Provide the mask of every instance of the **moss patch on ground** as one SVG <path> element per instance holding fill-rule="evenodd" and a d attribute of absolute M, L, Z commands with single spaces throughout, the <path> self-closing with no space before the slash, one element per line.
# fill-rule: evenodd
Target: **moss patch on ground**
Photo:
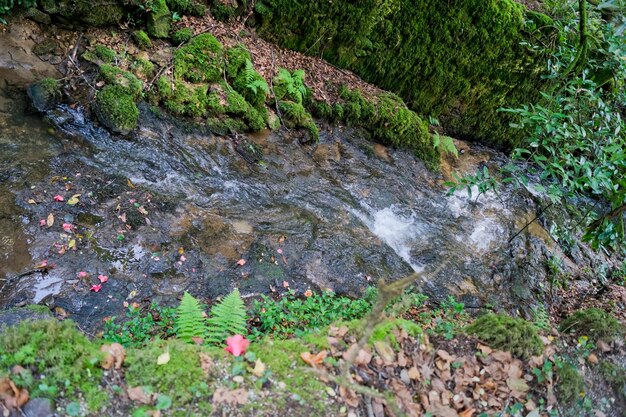
<path fill-rule="evenodd" d="M 193 38 L 185 45 L 177 50 L 174 54 L 174 77 L 179 80 L 184 80 L 195 83 L 204 82 L 216 82 L 220 80 L 222 76 L 223 62 L 223 49 L 221 44 L 213 35 L 207 34 L 203 34 Z"/>
<path fill-rule="evenodd" d="M 98 388 L 102 372 L 100 367 L 101 355 L 97 346 L 91 343 L 76 327 L 73 322 L 52 319 L 34 322 L 24 322 L 14 327 L 7 328 L 0 337 L 0 372 L 6 372 L 17 364 L 25 369 L 12 378 L 18 386 L 28 389 L 32 397 L 40 396 L 54 398 L 61 394 L 69 398 L 75 398 L 80 392 L 84 397 L 91 411 L 97 411 L 107 399 L 106 392 Z"/>
<path fill-rule="evenodd" d="M 589 308 L 589 309 L 577 311 L 561 323 L 560 328 L 561 332 L 569 332 L 590 337 L 596 341 L 600 340 L 611 341 L 626 334 L 626 327 L 610 314 L 602 310 L 595 308 Z"/>
<path fill-rule="evenodd" d="M 510 351 L 512 354 L 521 358 L 528 358 L 534 355 L 539 355 L 543 350 L 543 344 L 534 325 L 520 318 L 514 318 L 506 315 L 489 313 L 482 316 L 477 319 L 465 329 L 467 333 L 476 337 L 493 348 L 506 351 Z"/>

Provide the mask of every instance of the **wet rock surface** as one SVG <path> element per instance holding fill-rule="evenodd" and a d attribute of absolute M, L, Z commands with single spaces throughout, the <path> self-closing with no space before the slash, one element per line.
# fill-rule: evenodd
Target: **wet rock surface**
<path fill-rule="evenodd" d="M 175 303 L 185 290 L 208 301 L 238 286 L 245 297 L 275 291 L 331 288 L 340 293 L 357 296 L 380 279 L 395 280 L 415 271 L 439 271 L 417 285 L 436 300 L 457 294 L 471 309 L 491 303 L 522 311 L 533 305 L 547 274 L 545 262 L 556 248 L 540 222 L 509 241 L 537 211 L 537 198 L 529 192 L 509 191 L 469 198 L 464 190 L 447 197 L 441 174 L 430 172 L 409 153 L 371 144 L 361 132 L 339 128 L 325 132 L 319 145 L 303 145 L 298 131 L 266 132 L 249 136 L 219 137 L 152 113 L 142 105 L 139 129 L 130 137 L 114 137 L 84 117 L 82 109 L 57 105 L 46 113 L 47 125 L 39 116 L 24 114 L 24 107 L 16 106 L 2 115 L 6 129 L 0 138 L 1 160 L 5 203 L 0 220 L 5 242 L 0 247 L 0 307 L 40 303 L 93 329 L 107 316 L 123 314 L 125 302 Z M 478 165 L 494 166 L 506 162 L 503 156 L 487 149 L 467 148 L 459 160 L 445 166 L 443 172 L 475 170 Z M 254 144 L 255 158 L 249 158 L 239 150 L 242 143 Z M 591 263 L 588 256 L 580 255 L 579 263 Z"/>

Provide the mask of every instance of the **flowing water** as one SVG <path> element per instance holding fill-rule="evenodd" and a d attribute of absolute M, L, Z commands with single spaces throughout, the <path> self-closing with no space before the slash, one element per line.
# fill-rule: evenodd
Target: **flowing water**
<path fill-rule="evenodd" d="M 528 194 L 482 195 L 475 204 L 463 191 L 448 197 L 440 174 L 430 172 L 408 152 L 373 145 L 360 132 L 338 127 L 323 134 L 319 145 L 301 145 L 297 131 L 218 137 L 158 116 L 143 107 L 140 127 L 132 138 L 113 137 L 84 117 L 82 110 L 60 105 L 44 117 L 26 113 L 22 100 L 5 98 L 0 131 L 0 307 L 37 302 L 60 308 L 83 323 L 121 312 L 126 301 L 174 302 L 184 291 L 209 299 L 238 286 L 245 296 L 276 291 L 330 288 L 356 297 L 380 279 L 396 279 L 415 271 L 430 271 L 445 263 L 443 270 L 416 284 L 435 298 L 457 293 L 472 308 L 495 300 L 514 303 L 531 299 L 531 286 L 546 276 L 541 262 L 547 252 L 545 240 L 525 234 L 509 244 L 508 240 L 517 230 L 516 222 L 534 209 L 534 199 Z M 504 159 L 495 152 L 469 149 L 461 159 L 498 164 Z M 98 292 L 90 291 L 100 274 L 109 277 Z M 54 201 L 59 194 L 65 201 Z"/>

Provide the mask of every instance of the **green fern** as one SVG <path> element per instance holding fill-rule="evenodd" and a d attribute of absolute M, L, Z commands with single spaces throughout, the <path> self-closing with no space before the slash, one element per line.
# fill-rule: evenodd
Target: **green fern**
<path fill-rule="evenodd" d="M 281 68 L 274 80 L 274 88 L 277 101 L 278 100 L 286 99 L 302 105 L 303 99 L 307 96 L 308 91 L 304 83 L 305 73 L 303 70 L 296 70 L 291 73 L 288 70 Z"/>
<path fill-rule="evenodd" d="M 458 158 L 458 151 L 454 143 L 453 138 L 446 136 L 440 136 L 436 131 L 433 135 L 433 146 L 440 149 L 442 153 L 448 153 L 453 155 Z"/>
<path fill-rule="evenodd" d="M 214 343 L 223 344 L 227 337 L 237 334 L 245 335 L 247 333 L 246 324 L 246 310 L 238 289 L 234 289 L 233 291 L 211 309 L 211 316 L 208 321 L 209 325 L 208 331 L 207 342 Z"/>
<path fill-rule="evenodd" d="M 192 343 L 194 337 L 204 337 L 207 329 L 205 320 L 201 306 L 197 299 L 192 296 L 187 292 L 185 292 L 181 301 L 181 302 L 176 311 L 175 324 L 177 337 L 181 340 L 187 342 Z"/>

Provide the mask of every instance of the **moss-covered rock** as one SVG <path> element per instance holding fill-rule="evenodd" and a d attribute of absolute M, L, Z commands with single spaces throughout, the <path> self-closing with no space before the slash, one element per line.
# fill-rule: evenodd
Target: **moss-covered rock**
<path fill-rule="evenodd" d="M 246 66 L 246 64 L 249 60 L 251 63 L 252 58 L 249 52 L 244 45 L 239 44 L 234 47 L 230 48 L 226 51 L 227 64 L 226 67 L 226 74 L 229 79 L 234 80 Z"/>
<path fill-rule="evenodd" d="M 139 47 L 144 50 L 149 49 L 152 47 L 152 43 L 149 36 L 145 31 L 141 30 L 137 30 L 132 33 L 133 38 Z"/>
<path fill-rule="evenodd" d="M 322 2 L 296 2 L 289 0 L 259 0 L 254 4 L 260 23 L 258 31 L 263 37 L 284 47 L 322 57 L 340 67 L 351 69 L 367 81 L 398 94 L 418 113 L 436 116 L 457 134 L 505 145 L 515 144 L 521 133 L 509 128 L 510 115 L 496 111 L 502 107 L 512 107 L 530 102 L 539 96 L 539 91 L 546 81 L 540 74 L 545 67 L 545 57 L 530 50 L 522 42 L 536 43 L 535 36 L 541 37 L 552 29 L 541 22 L 549 18 L 538 13 L 526 14 L 524 6 L 512 0 L 469 0 L 461 2 L 423 1 L 417 6 L 413 0 L 384 1 L 370 0 L 355 2 L 328 1 Z"/>
<path fill-rule="evenodd" d="M 370 345 L 379 342 L 389 343 L 394 348 L 399 348 L 400 346 L 397 340 L 396 333 L 397 333 L 403 330 L 410 336 L 415 337 L 422 335 L 422 328 L 414 322 L 399 318 L 390 318 L 377 325 L 373 330 L 369 340 Z"/>
<path fill-rule="evenodd" d="M 215 37 L 209 34 L 202 34 L 193 38 L 185 45 L 177 50 L 174 54 L 174 77 L 180 80 L 186 80 L 192 82 L 215 82 L 221 79 L 223 71 L 222 57 L 223 53 L 222 46 Z"/>
<path fill-rule="evenodd" d="M 164 77 L 160 77 L 157 83 L 157 87 L 162 95 L 164 107 L 173 114 L 177 115 L 193 117 L 200 117 L 205 115 L 207 111 L 207 104 L 208 100 L 207 93 L 208 87 L 206 84 L 196 85 L 189 84 L 179 81 L 171 81 Z"/>
<path fill-rule="evenodd" d="M 467 333 L 475 336 L 483 342 L 496 349 L 507 351 L 518 357 L 525 358 L 542 353 L 543 349 L 543 344 L 537 333 L 535 326 L 531 323 L 519 318 L 510 317 L 506 315 L 489 313 L 482 316 L 477 319 L 465 329 Z"/>
<path fill-rule="evenodd" d="M 236 1 L 238 0 L 210 0 L 210 11 L 212 16 L 221 21 L 226 22 L 231 20 L 241 14 L 246 8 L 248 1 L 244 0 Z"/>
<path fill-rule="evenodd" d="M 27 90 L 27 93 L 34 107 L 41 112 L 45 112 L 51 108 L 60 100 L 61 96 L 60 84 L 56 79 L 50 78 L 45 78 L 30 85 Z"/>
<path fill-rule="evenodd" d="M 282 116 L 283 121 L 287 127 L 291 128 L 300 127 L 304 128 L 309 132 L 311 136 L 310 140 L 314 142 L 319 141 L 319 130 L 310 113 L 306 110 L 302 104 L 286 100 L 278 101 L 278 106 Z"/>
<path fill-rule="evenodd" d="M 140 99 L 143 89 L 143 83 L 136 76 L 129 72 L 108 64 L 102 64 L 99 69 L 99 73 L 100 77 L 110 84 L 119 86 L 124 92 L 124 93 L 132 96 L 134 100 Z"/>
<path fill-rule="evenodd" d="M 146 78 L 152 75 L 154 71 L 155 67 L 153 63 L 146 59 L 141 58 L 137 58 L 131 67 L 135 74 L 139 77 Z"/>
<path fill-rule="evenodd" d="M 152 9 L 147 18 L 146 23 L 147 32 L 152 36 L 158 38 L 168 38 L 171 27 L 171 14 L 165 0 L 154 0 Z"/>
<path fill-rule="evenodd" d="M 60 322 L 53 319 L 33 322 L 23 322 L 16 326 L 7 328 L 0 336 L 0 373 L 8 372 L 15 365 L 21 366 L 26 370 L 14 379 L 18 386 L 28 389 L 32 397 L 42 396 L 51 398 L 61 394 L 68 398 L 76 398 L 79 391 L 86 400 L 91 411 L 95 411 L 107 400 L 107 394 L 98 387 L 102 373 L 100 366 L 101 354 L 97 346 L 89 341 L 75 326 L 71 321 Z M 45 378 L 39 377 L 45 374 Z"/>
<path fill-rule="evenodd" d="M 183 43 L 188 42 L 193 36 L 193 32 L 191 28 L 182 28 L 184 29 L 177 30 L 171 37 L 172 41 L 175 45 L 179 45 Z"/>
<path fill-rule="evenodd" d="M 94 107 L 95 112 L 101 124 L 113 133 L 127 134 L 137 127 L 138 122 L 139 112 L 132 95 L 123 87 L 115 84 L 116 85 L 108 85 L 98 92 Z"/>
<path fill-rule="evenodd" d="M 587 336 L 596 341 L 601 340 L 609 342 L 619 337 L 623 337 L 626 333 L 626 327 L 611 315 L 603 310 L 595 308 L 577 311 L 562 322 L 560 326 L 560 331 L 565 332 L 571 332 L 583 336 Z"/>
<path fill-rule="evenodd" d="M 115 51 L 103 45 L 96 45 L 91 51 L 87 51 L 83 53 L 82 58 L 88 61 L 95 63 L 99 65 L 105 63 L 110 64 L 115 60 L 116 56 Z"/>
<path fill-rule="evenodd" d="M 46 13 L 59 15 L 68 20 L 76 20 L 84 22 L 92 26 L 104 26 L 115 25 L 122 21 L 125 14 L 124 7 L 121 2 L 106 0 L 43 0 L 39 3 Z"/>
<path fill-rule="evenodd" d="M 203 3 L 190 0 L 167 0 L 167 4 L 170 10 L 177 13 L 181 15 L 187 15 L 202 16 L 207 13 L 207 8 Z"/>

